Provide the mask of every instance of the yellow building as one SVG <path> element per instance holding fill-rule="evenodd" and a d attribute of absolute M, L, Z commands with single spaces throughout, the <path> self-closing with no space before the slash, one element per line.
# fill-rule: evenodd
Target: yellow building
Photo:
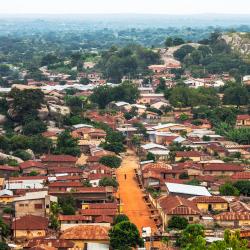
<path fill-rule="evenodd" d="M 246 211 L 247 212 L 225 212 L 215 216 L 214 217 L 215 222 L 221 226 L 226 228 L 230 227 L 237 228 L 246 227 L 250 227 L 250 212 Z"/>
<path fill-rule="evenodd" d="M 229 207 L 229 205 L 227 201 L 223 198 L 219 196 L 200 196 L 195 198 L 191 200 L 196 204 L 200 211 L 201 211 L 204 213 L 206 213 L 212 211 L 222 212 L 223 211 L 228 211 Z"/>
<path fill-rule="evenodd" d="M 0 203 L 5 203 L 5 204 L 13 202 L 14 196 L 13 197 L 13 192 L 11 190 L 3 189 L 4 190 L 0 190 Z"/>
<path fill-rule="evenodd" d="M 78 225 L 80 226 L 75 226 L 68 229 L 63 232 L 60 238 L 61 239 L 68 240 L 74 242 L 75 245 L 73 249 L 86 249 L 89 243 L 96 246 L 95 250 L 96 249 L 101 249 L 103 248 L 98 248 L 98 245 L 102 246 L 102 245 L 107 247 L 108 250 L 109 242 L 109 235 L 108 235 L 110 227 L 97 225 Z"/>
<path fill-rule="evenodd" d="M 30 239 L 38 237 L 45 237 L 48 229 L 48 219 L 44 217 L 31 215 L 27 215 L 19 218 L 15 218 L 12 223 L 13 236 L 14 238 L 25 239 Z"/>

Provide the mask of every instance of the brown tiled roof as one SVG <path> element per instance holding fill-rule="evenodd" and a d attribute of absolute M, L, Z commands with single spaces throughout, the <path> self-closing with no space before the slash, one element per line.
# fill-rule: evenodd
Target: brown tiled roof
<path fill-rule="evenodd" d="M 250 212 L 224 212 L 226 213 L 222 213 L 218 215 L 214 216 L 214 219 L 218 221 L 233 221 L 246 220 L 250 220 Z"/>
<path fill-rule="evenodd" d="M 56 136 L 54 137 L 58 136 L 58 132 L 52 131 L 46 131 L 42 133 L 42 136 L 45 137 L 53 137 Z"/>
<path fill-rule="evenodd" d="M 73 240 L 99 240 L 99 241 L 103 240 L 104 241 L 108 241 L 109 239 L 109 230 L 110 228 L 108 227 L 96 225 L 81 225 L 73 227 L 72 227 L 64 231 L 60 238 L 62 239 Z"/>
<path fill-rule="evenodd" d="M 115 216 L 117 212 L 117 210 L 115 209 L 83 209 L 79 210 L 80 214 L 90 216 L 97 216 L 104 215 Z"/>
<path fill-rule="evenodd" d="M 11 171 L 19 171 L 19 167 L 14 167 L 6 165 L 0 165 L 0 170 Z"/>
<path fill-rule="evenodd" d="M 143 169 L 144 171 L 154 169 L 172 169 L 171 165 L 167 164 L 164 162 L 159 162 L 155 163 L 149 163 L 143 166 Z"/>
<path fill-rule="evenodd" d="M 59 221 L 92 221 L 92 217 L 91 216 L 77 215 L 59 215 Z"/>
<path fill-rule="evenodd" d="M 51 239 L 37 238 L 29 241 L 25 248 L 30 248 L 40 246 L 51 246 L 55 248 L 72 248 L 74 247 L 74 243 L 70 241 L 61 239 Z"/>
<path fill-rule="evenodd" d="M 238 180 L 249 180 L 250 178 L 250 172 L 238 172 L 234 174 L 230 177 L 233 179 Z"/>
<path fill-rule="evenodd" d="M 228 203 L 225 199 L 219 196 L 201 196 L 197 197 L 194 197 L 196 198 L 192 199 L 193 202 L 197 204 L 198 203 Z"/>
<path fill-rule="evenodd" d="M 79 168 L 75 167 L 50 167 L 47 169 L 51 172 L 54 171 L 52 172 L 59 173 L 83 173 L 83 170 Z"/>
<path fill-rule="evenodd" d="M 89 156 L 86 161 L 89 162 L 99 162 L 99 161 L 101 157 L 99 156 Z"/>
<path fill-rule="evenodd" d="M 232 212 L 250 212 L 250 209 L 247 204 L 244 203 L 238 200 L 235 201 L 231 202 L 230 203 L 230 208 Z"/>
<path fill-rule="evenodd" d="M 93 203 L 89 204 L 89 209 L 117 209 L 117 204 L 115 203 Z"/>
<path fill-rule="evenodd" d="M 169 215 L 199 215 L 200 213 L 199 209 L 197 207 L 194 202 L 178 196 L 167 196 L 159 198 L 159 203 L 164 212 Z"/>
<path fill-rule="evenodd" d="M 31 215 L 28 215 L 21 217 L 18 219 L 14 219 L 12 223 L 12 229 L 23 230 L 47 230 L 48 228 L 48 219 L 44 217 Z"/>
<path fill-rule="evenodd" d="M 81 187 L 84 185 L 80 182 L 53 182 L 49 184 L 49 187 Z"/>
<path fill-rule="evenodd" d="M 39 161 L 27 160 L 29 161 L 25 161 L 19 165 L 21 169 L 26 169 L 31 167 L 44 168 L 46 167 Z"/>
<path fill-rule="evenodd" d="M 41 157 L 41 160 L 44 162 L 76 162 L 77 160 L 77 158 L 73 156 L 69 155 L 55 155 L 49 154 L 51 155 L 45 155 Z"/>
<path fill-rule="evenodd" d="M 81 177 L 79 176 L 72 176 L 68 175 L 66 176 L 58 176 L 56 177 L 57 181 L 69 181 L 73 180 L 76 181 L 81 180 Z"/>
<path fill-rule="evenodd" d="M 95 173 L 91 173 L 90 175 L 89 173 L 88 179 L 91 180 L 97 180 L 101 179 L 105 177 L 110 177 L 113 175 L 109 174 Z"/>
<path fill-rule="evenodd" d="M 101 164 L 94 164 L 96 165 L 89 166 L 86 168 L 90 171 L 96 170 L 100 170 L 109 171 L 109 172 L 113 170 L 109 167 Z"/>
<path fill-rule="evenodd" d="M 234 172 L 239 171 L 243 171 L 244 169 L 243 167 L 235 164 L 219 163 L 208 163 L 210 164 L 205 164 L 203 168 L 206 171 L 236 171 Z"/>
<path fill-rule="evenodd" d="M 113 223 L 113 218 L 109 216 L 103 215 L 99 216 L 95 218 L 95 223 L 111 223 L 109 224 Z"/>
<path fill-rule="evenodd" d="M 246 120 L 250 119 L 250 115 L 246 114 L 244 115 L 237 115 L 237 120 Z"/>
<path fill-rule="evenodd" d="M 46 176 L 21 176 L 19 177 L 10 177 L 9 179 L 10 181 L 14 181 L 29 180 L 44 180 L 44 181 L 48 179 L 48 177 Z"/>
<path fill-rule="evenodd" d="M 204 156 L 204 153 L 197 151 L 180 151 L 176 152 L 176 157 L 181 157 L 185 158 L 192 157 L 199 157 Z"/>
<path fill-rule="evenodd" d="M 199 175 L 195 178 L 198 179 L 200 181 L 206 182 L 210 183 L 211 181 L 211 183 L 216 181 L 217 178 L 215 176 L 207 175 L 201 176 L 203 175 Z"/>

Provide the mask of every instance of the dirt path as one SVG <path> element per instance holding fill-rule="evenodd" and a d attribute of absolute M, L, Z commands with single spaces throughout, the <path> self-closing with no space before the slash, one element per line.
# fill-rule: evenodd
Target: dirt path
<path fill-rule="evenodd" d="M 150 213 L 144 200 L 142 191 L 141 191 L 135 178 L 135 173 L 134 169 L 138 168 L 138 158 L 129 150 L 129 156 L 125 156 L 123 159 L 122 165 L 116 172 L 117 177 L 119 184 L 118 196 L 120 196 L 121 202 L 124 204 L 123 209 L 124 212 L 129 218 L 137 227 L 140 232 L 141 232 L 142 227 L 151 227 L 153 234 L 157 230 L 156 226 L 154 222 L 150 217 Z M 126 173 L 126 179 L 124 178 Z"/>

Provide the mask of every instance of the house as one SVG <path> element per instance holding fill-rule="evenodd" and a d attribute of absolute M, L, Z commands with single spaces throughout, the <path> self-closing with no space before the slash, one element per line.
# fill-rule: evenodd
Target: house
<path fill-rule="evenodd" d="M 40 249 L 40 248 L 48 250 L 52 248 L 55 249 L 66 250 L 70 249 L 74 249 L 74 244 L 73 242 L 61 239 L 40 238 L 35 238 L 31 240 L 22 248 L 27 250 L 30 249 Z"/>
<path fill-rule="evenodd" d="M 112 174 L 95 173 L 90 173 L 88 176 L 88 179 L 90 183 L 93 186 L 91 187 L 95 187 L 99 186 L 99 182 L 104 178 L 107 177 L 112 178 Z"/>
<path fill-rule="evenodd" d="M 112 102 L 107 106 L 111 109 L 112 109 L 123 112 L 127 112 L 131 109 L 131 105 L 129 103 L 122 101 L 118 101 L 120 102 Z"/>
<path fill-rule="evenodd" d="M 169 165 L 165 163 L 161 163 L 159 162 L 157 163 L 151 163 L 147 164 L 141 168 L 141 176 L 143 183 L 144 187 L 148 187 L 152 186 L 160 189 L 162 186 L 165 187 L 165 182 L 170 179 L 172 180 L 176 180 L 178 183 L 178 179 L 181 173 L 185 172 L 181 170 L 175 170 Z"/>
<path fill-rule="evenodd" d="M 51 175 L 56 176 L 60 175 L 77 176 L 82 176 L 84 171 L 82 169 L 75 167 L 52 167 L 48 169 L 48 174 Z"/>
<path fill-rule="evenodd" d="M 246 227 L 250 227 L 250 213 L 249 211 L 247 212 L 225 212 L 215 216 L 214 217 L 215 222 L 221 226 L 227 228 L 235 228 Z"/>
<path fill-rule="evenodd" d="M 26 161 L 22 162 L 19 166 L 24 175 L 28 175 L 33 172 L 35 172 L 39 174 L 40 175 L 46 175 L 47 173 L 47 168 L 43 165 L 41 161 L 27 160 L 29 161 Z"/>
<path fill-rule="evenodd" d="M 6 188 L 13 191 L 23 189 L 27 190 L 28 189 L 43 189 L 47 180 L 47 177 L 45 176 L 22 176 L 18 177 L 10 177 L 6 183 Z"/>
<path fill-rule="evenodd" d="M 236 127 L 250 127 L 250 115 L 238 115 L 236 119 Z"/>
<path fill-rule="evenodd" d="M 190 223 L 199 223 L 201 214 L 200 210 L 198 208 L 195 203 L 189 200 L 179 196 L 164 196 L 157 199 L 157 208 L 159 212 L 162 219 L 163 225 L 163 230 L 165 230 L 165 228 L 168 224 L 168 221 L 174 216 L 180 216 L 186 218 L 189 222 Z"/>
<path fill-rule="evenodd" d="M 152 104 L 151 105 L 152 108 L 161 109 L 165 108 L 166 107 L 170 106 L 170 104 L 166 101 L 157 101 Z"/>
<path fill-rule="evenodd" d="M 51 155 L 45 155 L 41 157 L 42 164 L 49 168 L 54 167 L 75 167 L 75 166 L 77 159 L 76 157 L 69 155 L 55 155 L 49 154 Z"/>
<path fill-rule="evenodd" d="M 74 242 L 75 246 L 74 248 L 77 249 L 93 249 L 108 250 L 109 248 L 109 231 L 110 227 L 97 225 L 79 225 L 70 228 L 64 231 L 60 237 L 60 239 L 62 239 Z M 91 247 L 93 248 L 88 248 Z"/>
<path fill-rule="evenodd" d="M 237 172 L 235 173 L 230 177 L 232 181 L 247 180 L 249 180 L 250 178 L 250 172 Z"/>
<path fill-rule="evenodd" d="M 42 133 L 42 136 L 51 140 L 52 140 L 53 145 L 56 145 L 58 137 L 58 135 L 61 133 L 57 131 L 46 131 Z"/>
<path fill-rule="evenodd" d="M 27 215 L 19 218 L 14 218 L 14 219 L 12 223 L 13 237 L 25 240 L 34 238 L 39 237 L 45 237 L 48 229 L 48 219 L 44 217 L 31 215 Z"/>
<path fill-rule="evenodd" d="M 113 187 L 78 187 L 73 189 L 72 188 L 70 192 L 60 191 L 59 190 L 55 191 L 50 191 L 50 194 L 59 197 L 64 197 L 69 195 L 69 194 L 73 196 L 76 200 L 77 199 L 83 203 L 81 204 L 87 203 L 85 204 L 94 203 L 101 203 L 110 202 L 113 198 L 114 191 Z"/>
<path fill-rule="evenodd" d="M 66 182 L 57 181 L 53 182 L 48 185 L 49 189 L 49 193 L 50 191 L 51 193 L 59 191 L 60 192 L 70 192 L 71 190 L 75 190 L 76 188 L 83 187 L 83 185 L 80 181 L 78 182 L 74 181 L 70 182 Z"/>
<path fill-rule="evenodd" d="M 220 156 L 218 157 L 225 158 L 228 154 L 228 150 L 219 144 L 215 143 L 211 143 L 206 146 L 206 148 L 207 152 L 211 155 L 216 156 Z"/>
<path fill-rule="evenodd" d="M 156 102 L 157 101 L 164 101 L 165 99 L 164 94 L 162 93 L 149 93 L 145 94 L 141 94 L 139 99 L 137 101 L 138 104 L 145 104 L 143 105 L 147 104 L 151 105 L 151 104 Z"/>
<path fill-rule="evenodd" d="M 193 161 L 194 162 L 198 162 L 206 159 L 207 156 L 202 152 L 196 151 L 178 151 L 177 153 L 176 151 L 175 160 L 176 162 L 181 161 L 183 159 L 189 159 Z"/>
<path fill-rule="evenodd" d="M 169 151 L 165 146 L 158 144 L 153 143 L 150 143 L 143 145 L 140 147 L 140 152 L 141 150 L 142 155 L 147 155 L 149 152 L 155 155 L 158 160 L 162 160 L 167 159 L 168 155 L 169 155 Z"/>
<path fill-rule="evenodd" d="M 105 139 L 106 135 L 106 132 L 102 129 L 93 128 L 89 128 L 83 127 L 85 128 L 79 128 L 71 132 L 72 137 L 81 140 L 100 140 Z"/>
<path fill-rule="evenodd" d="M 166 193 L 169 195 L 176 195 L 184 197 L 201 196 L 211 196 L 211 195 L 208 190 L 204 187 L 200 186 L 186 185 L 187 184 L 170 183 L 166 182 L 165 184 L 166 186 Z"/>
<path fill-rule="evenodd" d="M 72 227 L 76 226 L 80 224 L 84 224 L 91 223 L 92 222 L 92 218 L 91 216 L 77 215 L 59 215 L 58 220 L 60 224 L 60 229 L 63 231 L 71 227 Z"/>
<path fill-rule="evenodd" d="M 164 73 L 167 69 L 168 68 L 164 65 L 152 65 L 148 66 L 148 69 L 152 71 L 154 72 L 152 73 Z"/>
<path fill-rule="evenodd" d="M 182 125 L 184 124 L 167 123 L 165 124 L 159 124 L 156 126 L 152 127 L 153 130 L 159 132 L 170 132 L 177 133 L 179 134 L 183 132 L 190 133 L 192 130 L 192 128 L 188 126 Z"/>
<path fill-rule="evenodd" d="M 201 212 L 206 213 L 213 211 L 211 212 L 219 212 L 228 211 L 229 207 L 229 204 L 227 200 L 222 197 L 218 196 L 200 196 L 198 197 L 190 198 L 197 206 Z"/>
<path fill-rule="evenodd" d="M 5 178 L 5 179 L 10 177 L 13 173 L 19 172 L 19 167 L 14 167 L 6 165 L 0 165 L 0 176 Z"/>
<path fill-rule="evenodd" d="M 7 189 L 2 189 L 4 190 L 0 190 L 0 203 L 5 203 L 3 204 L 12 203 L 14 198 L 13 193 L 12 191 Z"/>
<path fill-rule="evenodd" d="M 24 196 L 16 197 L 13 199 L 15 210 L 15 217 L 19 217 L 27 215 L 44 216 L 49 216 L 50 206 L 52 202 L 57 202 L 57 197 L 52 196 L 48 194 L 48 191 L 40 191 L 38 192 L 30 192 L 25 194 Z"/>
<path fill-rule="evenodd" d="M 226 176 L 224 175 L 230 176 L 237 172 L 242 172 L 244 171 L 244 167 L 236 164 L 220 163 L 209 163 L 207 164 L 203 164 L 203 174 L 206 175 L 220 176 L 222 175 Z"/>

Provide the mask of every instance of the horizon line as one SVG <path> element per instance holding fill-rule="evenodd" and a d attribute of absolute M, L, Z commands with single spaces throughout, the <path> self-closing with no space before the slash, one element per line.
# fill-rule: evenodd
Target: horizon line
<path fill-rule="evenodd" d="M 107 13 L 103 12 L 88 12 L 90 13 L 84 12 L 64 12 L 66 13 L 58 12 L 53 13 L 47 12 L 49 13 L 43 12 L 39 13 L 39 12 L 16 13 L 0 12 L 0 15 L 159 15 L 178 16 L 184 16 L 203 15 L 250 15 L 250 11 L 249 13 L 238 13 L 216 12 L 211 12 L 191 13 L 153 13 L 129 12 L 111 12 Z"/>

